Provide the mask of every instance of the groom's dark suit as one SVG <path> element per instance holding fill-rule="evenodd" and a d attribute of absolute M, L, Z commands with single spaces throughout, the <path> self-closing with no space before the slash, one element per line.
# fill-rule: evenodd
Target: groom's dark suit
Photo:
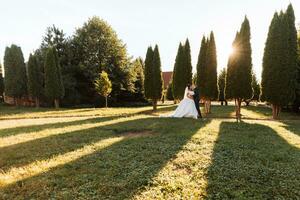
<path fill-rule="evenodd" d="M 193 97 L 197 111 L 198 111 L 198 118 L 202 118 L 202 117 L 199 104 L 200 98 L 199 90 L 196 86 L 196 88 L 194 88 L 194 93 Z"/>

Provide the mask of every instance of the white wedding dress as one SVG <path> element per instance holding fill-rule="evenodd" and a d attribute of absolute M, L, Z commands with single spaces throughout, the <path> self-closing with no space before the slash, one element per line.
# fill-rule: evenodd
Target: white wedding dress
<path fill-rule="evenodd" d="M 193 91 L 189 91 L 187 87 L 185 90 L 184 98 L 179 104 L 175 111 L 170 115 L 169 115 L 165 117 L 183 118 L 192 118 L 197 119 L 198 115 L 198 111 L 197 110 L 193 99 L 188 98 L 188 95 L 194 95 L 194 93 Z"/>

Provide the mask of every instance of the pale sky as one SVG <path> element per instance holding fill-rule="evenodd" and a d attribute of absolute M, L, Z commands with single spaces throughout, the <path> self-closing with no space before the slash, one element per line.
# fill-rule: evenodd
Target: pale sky
<path fill-rule="evenodd" d="M 228 56 L 231 51 L 231 44 L 234 38 L 236 32 L 240 27 L 245 15 L 249 18 L 251 28 L 253 57 L 253 66 L 256 73 L 260 76 L 263 51 L 269 25 L 274 12 L 286 8 L 291 1 L 295 10 L 296 20 L 297 24 L 300 20 L 300 0 L 294 0 L 175 0 L 87 0 L 29 0 L 23 1 L 11 0 L 7 1 L 1 0 L 0 21 L 1 28 L 0 35 L 0 58 L 2 63 L 5 47 L 14 43 L 22 47 L 25 59 L 27 60 L 30 52 L 38 48 L 47 27 L 53 24 L 64 30 L 68 36 L 73 34 L 76 28 L 81 26 L 89 17 L 98 16 L 108 22 L 127 46 L 129 54 L 135 57 L 141 56 L 145 57 L 147 46 L 158 44 L 161 57 L 163 71 L 172 70 L 179 42 L 184 42 L 187 37 L 189 38 L 192 52 L 192 60 L 194 71 L 195 69 L 201 41 L 203 34 L 209 34 L 212 29 L 214 31 L 216 40 L 218 61 L 218 69 L 226 67 Z"/>

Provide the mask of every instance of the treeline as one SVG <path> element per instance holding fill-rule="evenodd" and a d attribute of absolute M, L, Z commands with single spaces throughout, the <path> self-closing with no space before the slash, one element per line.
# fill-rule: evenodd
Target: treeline
<path fill-rule="evenodd" d="M 241 105 L 243 101 L 248 105 L 250 101 L 265 101 L 272 105 L 273 114 L 273 118 L 277 118 L 282 107 L 286 107 L 293 106 L 294 110 L 298 112 L 300 104 L 300 57 L 299 53 L 300 37 L 297 38 L 297 31 L 295 25 L 295 20 L 294 11 L 291 3 L 285 12 L 275 13 L 269 29 L 268 37 L 266 43 L 263 61 L 262 81 L 261 86 L 252 70 L 252 50 L 250 41 L 251 37 L 251 33 L 249 21 L 246 16 L 240 28 L 237 32 L 234 40 L 232 44 L 233 52 L 229 57 L 227 67 L 217 76 L 217 56 L 215 40 L 213 32 L 207 37 L 203 36 L 197 63 L 197 71 L 193 80 L 200 91 L 200 97 L 204 103 L 205 113 L 211 113 L 210 102 L 213 100 L 218 100 L 227 105 L 227 100 L 234 100 L 236 107 L 236 116 L 239 121 L 241 118 Z M 191 82 L 192 75 L 190 73 L 192 67 L 189 63 L 190 54 L 189 49 L 188 39 L 185 45 L 180 44 L 178 50 L 174 67 L 172 83 L 170 83 L 167 92 L 168 99 L 180 100 L 187 84 Z"/>
<path fill-rule="evenodd" d="M 102 71 L 106 72 L 111 83 L 111 91 L 109 99 L 113 105 L 119 105 L 128 102 L 139 102 L 146 103 L 144 95 L 144 64 L 143 60 L 139 58 L 133 60 L 127 53 L 126 46 L 117 36 L 116 32 L 104 21 L 97 17 L 93 17 L 76 30 L 73 36 L 67 37 L 63 31 L 54 26 L 48 28 L 39 48 L 30 54 L 27 64 L 25 63 L 21 48 L 15 45 L 6 48 L 4 59 L 4 67 L 5 79 L 0 73 L 0 85 L 1 93 L 5 92 L 5 95 L 14 98 L 16 106 L 21 98 L 28 96 L 34 99 L 37 106 L 41 103 L 48 105 L 55 104 L 58 108 L 60 101 L 63 106 L 89 105 L 97 106 L 105 104 L 105 97 L 100 96 L 97 91 L 94 83 Z"/>

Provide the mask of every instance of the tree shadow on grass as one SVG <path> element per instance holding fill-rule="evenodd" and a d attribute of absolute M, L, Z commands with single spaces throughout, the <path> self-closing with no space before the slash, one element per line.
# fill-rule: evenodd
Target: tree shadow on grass
<path fill-rule="evenodd" d="M 20 134 L 35 132 L 40 131 L 51 128 L 61 128 L 63 127 L 75 125 L 89 123 L 93 123 L 94 121 L 99 122 L 101 121 L 99 120 L 106 121 L 107 121 L 122 117 L 128 117 L 136 115 L 145 114 L 151 114 L 153 113 L 151 109 L 144 111 L 114 115 L 112 116 L 102 116 L 98 117 L 92 116 L 81 116 L 89 119 L 87 119 L 70 121 L 68 122 L 62 122 L 50 123 L 38 125 L 30 125 L 20 126 L 13 128 L 8 128 L 0 129 L 0 138 L 3 137 Z M 157 111 L 160 112 L 169 111 L 173 110 L 175 106 L 160 106 Z M 88 117 L 92 117 L 93 118 L 88 118 Z M 46 117 L 45 120 L 47 120 Z M 7 119 L 10 120 L 12 119 Z"/>
<path fill-rule="evenodd" d="M 140 133 L 140 137 L 129 137 L 123 140 L 94 153 L 52 169 L 51 170 L 8 186 L 0 191 L 0 196 L 10 198 L 34 198 L 47 199 L 51 198 L 64 199 L 120 199 L 131 198 L 146 186 L 150 184 L 152 179 L 168 161 L 172 160 L 192 136 L 210 120 L 202 121 L 187 119 L 146 118 L 122 122 L 108 126 L 102 127 L 101 131 L 107 132 L 107 136 L 114 137 L 130 132 Z M 83 143 L 88 144 L 99 141 L 102 138 L 97 137 L 98 128 L 86 130 L 86 134 L 92 134 L 92 137 Z M 77 133 L 68 134 L 80 143 L 83 136 Z M 64 137 L 65 143 L 60 145 L 63 149 L 65 145 L 75 144 L 77 143 Z M 143 136 L 144 130 L 151 131 L 152 134 Z M 56 147 L 50 147 L 50 151 Z M 76 145 L 74 149 L 79 148 Z"/>
<path fill-rule="evenodd" d="M 254 124 L 242 123 L 238 124 L 233 122 L 223 122 L 220 127 L 220 132 L 214 148 L 212 163 L 208 170 L 208 176 L 207 199 L 295 199 L 300 196 L 300 150 L 290 145 L 283 139 L 271 128 L 267 126 L 259 124 Z"/>
<path fill-rule="evenodd" d="M 282 126 L 296 135 L 300 136 L 300 120 L 289 120 L 291 121 L 285 121 L 284 124 L 284 126 Z"/>
<path fill-rule="evenodd" d="M 49 123 L 37 125 L 28 125 L 11 128 L 0 129 L 0 138 L 1 138 L 14 135 L 23 134 L 41 131 L 48 129 L 62 128 L 75 125 L 91 123 L 99 122 L 103 122 L 108 121 L 121 117 L 122 116 L 116 116 L 114 117 L 101 117 L 84 119 L 71 121 L 65 122 L 59 122 Z"/>
<path fill-rule="evenodd" d="M 13 145 L 2 147 L 0 149 L 0 167 L 2 170 L 6 170 L 12 167 L 19 167 L 28 164 L 37 160 L 42 160 L 56 155 L 65 153 L 82 147 L 90 143 L 110 137 L 114 131 L 109 129 L 104 125 L 99 124 L 92 128 L 84 128 L 84 124 L 90 124 L 92 125 L 97 123 L 108 122 L 115 119 L 120 117 L 103 117 L 101 118 L 95 118 L 83 120 L 73 122 L 59 123 L 50 125 L 44 125 L 32 128 L 31 132 L 37 129 L 44 130 L 48 128 L 50 130 L 54 128 L 65 128 L 64 132 L 61 132 L 57 134 L 53 134 L 49 136 L 18 143 Z M 68 131 L 68 126 L 72 125 L 76 125 L 83 126 L 80 130 L 74 131 Z M 111 124 L 110 127 L 114 127 Z M 19 131 L 22 131 L 21 127 Z"/>

